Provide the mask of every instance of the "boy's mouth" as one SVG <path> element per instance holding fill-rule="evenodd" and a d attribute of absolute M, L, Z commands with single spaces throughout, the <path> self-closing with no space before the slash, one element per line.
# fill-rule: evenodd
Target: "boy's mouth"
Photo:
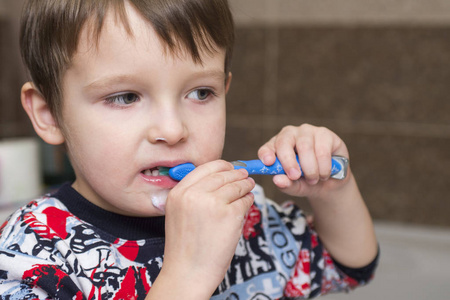
<path fill-rule="evenodd" d="M 167 167 L 160 166 L 158 167 L 150 167 L 147 169 L 145 169 L 140 172 L 141 176 L 142 179 L 149 184 L 154 185 L 161 189 L 171 189 L 175 187 L 177 185 L 178 181 L 173 180 L 169 175 L 168 177 L 168 170 L 171 168 Z M 163 170 L 167 170 L 166 172 Z"/>
<path fill-rule="evenodd" d="M 147 169 L 140 172 L 146 176 L 155 176 L 153 177 L 167 175 L 163 170 L 168 168 L 165 167 L 160 166 L 156 167 L 153 167 L 155 168 Z M 161 171 L 160 173 L 160 169 L 164 169 Z"/>

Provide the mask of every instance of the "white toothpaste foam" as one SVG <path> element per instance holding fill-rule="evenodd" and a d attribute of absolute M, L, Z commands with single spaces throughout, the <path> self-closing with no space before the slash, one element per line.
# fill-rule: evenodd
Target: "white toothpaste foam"
<path fill-rule="evenodd" d="M 170 190 L 162 190 L 160 191 L 154 192 L 151 197 L 151 200 L 154 207 L 165 213 L 165 211 L 166 201 Z"/>

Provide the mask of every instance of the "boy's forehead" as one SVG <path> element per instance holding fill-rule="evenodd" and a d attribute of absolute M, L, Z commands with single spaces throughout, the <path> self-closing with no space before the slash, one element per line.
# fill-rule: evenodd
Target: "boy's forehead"
<path fill-rule="evenodd" d="M 148 84 L 147 80 L 151 80 L 152 84 L 156 84 L 155 77 L 150 73 L 162 75 L 175 70 L 179 71 L 170 75 L 176 78 L 182 78 L 188 76 L 192 78 L 208 78 L 222 82 L 226 81 L 225 66 L 225 50 L 221 49 L 214 53 L 201 52 L 201 62 L 195 61 L 187 51 L 180 50 L 174 53 L 169 51 L 148 21 L 131 11 L 129 15 L 129 27 L 109 14 L 105 19 L 104 25 L 98 37 L 94 36 L 92 25 L 85 27 L 81 34 L 78 49 L 72 59 L 72 63 L 64 76 L 65 85 L 72 85 L 75 81 L 87 93 L 97 90 L 101 90 L 127 83 L 142 84 Z"/>
<path fill-rule="evenodd" d="M 102 45 L 109 41 L 116 41 L 125 38 L 131 41 L 137 37 L 140 38 L 144 37 L 148 38 L 152 36 L 149 32 L 153 29 L 150 23 L 135 12 L 135 9 L 131 8 L 127 8 L 126 14 L 121 17 L 117 15 L 111 6 L 106 13 L 103 20 L 99 20 L 93 15 L 86 23 L 81 32 L 79 43 L 79 51 L 82 52 L 92 51 L 93 50 L 98 51 Z M 142 35 L 142 31 L 145 30 L 147 34 Z"/>
<path fill-rule="evenodd" d="M 158 35 L 150 21 L 146 19 L 129 3 L 125 1 L 125 14 L 118 14 L 111 6 L 107 11 L 100 27 L 99 20 L 92 18 L 86 23 L 81 32 L 80 37 L 75 55 L 82 53 L 96 56 L 99 55 L 104 55 L 104 52 L 112 47 L 118 48 L 126 46 L 126 44 L 135 44 L 139 39 L 139 44 L 143 51 L 150 53 L 156 52 L 155 49 L 161 50 L 164 55 L 165 59 L 172 60 L 176 59 L 189 60 L 193 60 L 192 54 L 183 45 L 182 41 L 176 41 L 176 47 L 170 48 L 168 44 Z M 201 59 L 195 63 L 201 63 L 206 55 L 212 57 L 220 54 L 225 60 L 226 50 L 217 46 L 211 40 L 208 48 L 199 42 L 199 54 Z"/>

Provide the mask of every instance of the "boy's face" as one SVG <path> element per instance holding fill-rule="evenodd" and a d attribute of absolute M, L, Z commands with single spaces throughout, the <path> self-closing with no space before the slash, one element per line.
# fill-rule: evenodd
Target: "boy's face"
<path fill-rule="evenodd" d="M 187 161 L 197 165 L 220 158 L 223 149 L 225 130 L 225 97 L 226 91 L 224 67 L 225 51 L 202 55 L 203 64 L 195 64 L 189 54 L 171 55 L 165 48 L 150 25 L 132 8 L 128 6 L 128 18 L 133 35 L 128 34 L 120 22 L 115 22 L 111 14 L 107 15 L 97 48 L 85 31 L 81 36 L 80 43 L 72 64 L 65 74 L 63 80 L 64 101 L 62 111 L 62 129 L 76 177 L 73 187 L 93 203 L 107 210 L 122 214 L 136 216 L 148 216 L 163 215 L 162 211 L 152 205 L 152 197 L 156 199 L 164 198 L 167 191 L 174 187 L 176 183 L 166 176 L 153 176 L 149 170 L 154 170 L 159 166 L 173 166 Z"/>

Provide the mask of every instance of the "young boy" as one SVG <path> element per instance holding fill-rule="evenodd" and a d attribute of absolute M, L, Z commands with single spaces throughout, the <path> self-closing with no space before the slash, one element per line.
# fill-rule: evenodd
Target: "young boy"
<path fill-rule="evenodd" d="M 308 125 L 287 127 L 259 149 L 258 156 L 267 166 L 279 158 L 287 174 L 274 176 L 274 183 L 288 195 L 308 197 L 314 211 L 315 230 L 311 228 L 300 210 L 291 204 L 281 207 L 265 198 L 262 189 L 255 184 L 246 171 L 234 170 L 231 164 L 220 160 L 225 136 L 225 96 L 231 84 L 230 64 L 233 42 L 233 23 L 226 0 L 156 0 L 151 1 L 67 0 L 28 0 L 24 10 L 21 39 L 22 53 L 33 81 L 22 86 L 22 103 L 38 135 L 48 144 L 65 144 L 77 178 L 55 193 L 36 200 L 14 213 L 0 230 L 0 299 L 294 299 L 309 298 L 332 291 L 346 290 L 367 282 L 373 275 L 378 250 L 371 219 L 350 170 L 345 180 L 330 179 L 331 155 L 349 156 L 342 140 L 329 130 Z M 170 167 L 190 161 L 198 167 L 179 183 L 158 173 L 159 167 Z M 300 158 L 304 178 L 295 158 L 297 152 Z"/>

